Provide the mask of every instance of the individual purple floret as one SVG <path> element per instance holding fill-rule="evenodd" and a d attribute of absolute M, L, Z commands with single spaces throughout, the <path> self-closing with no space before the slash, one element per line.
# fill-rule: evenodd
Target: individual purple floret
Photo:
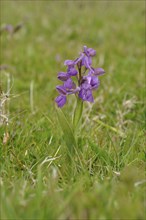
<path fill-rule="evenodd" d="M 81 88 L 79 92 L 79 97 L 84 101 L 93 102 L 94 101 L 92 93 L 91 85 L 86 81 L 87 82 L 82 83 L 80 87 Z"/>
<path fill-rule="evenodd" d="M 66 96 L 61 95 L 59 96 L 55 99 L 56 104 L 57 102 L 58 107 L 62 108 L 66 102 L 67 98 L 66 100 Z"/>
<path fill-rule="evenodd" d="M 59 72 L 58 75 L 58 79 L 62 81 L 63 83 L 62 85 L 56 86 L 57 91 L 59 92 L 59 96 L 55 99 L 56 104 L 57 103 L 58 107 L 62 108 L 65 104 L 67 100 L 67 96 L 71 94 L 75 94 L 84 101 L 93 102 L 94 102 L 92 91 L 98 88 L 100 83 L 98 77 L 99 76 L 104 74 L 105 73 L 104 69 L 100 68 L 94 68 L 90 65 L 92 65 L 92 57 L 96 55 L 96 51 L 95 50 L 91 48 L 87 48 L 87 46 L 83 46 L 83 52 L 81 52 L 79 57 L 77 59 L 73 60 L 66 60 L 63 65 L 67 66 L 67 72 Z M 75 84 L 76 81 L 78 85 Z M 72 80 L 75 79 L 77 80 Z"/>
<path fill-rule="evenodd" d="M 56 88 L 60 95 L 55 99 L 56 103 L 57 103 L 58 107 L 63 107 L 63 106 L 66 102 L 67 98 L 66 100 L 66 96 L 70 94 L 74 94 L 78 92 L 80 91 L 78 90 L 80 90 L 78 86 L 77 88 L 74 82 L 73 82 L 71 78 L 69 78 L 69 79 L 65 81 L 63 85 L 60 86 L 56 86 Z"/>
<path fill-rule="evenodd" d="M 70 75 L 64 72 L 59 72 L 58 75 L 58 79 L 62 81 L 65 81 L 70 78 Z"/>

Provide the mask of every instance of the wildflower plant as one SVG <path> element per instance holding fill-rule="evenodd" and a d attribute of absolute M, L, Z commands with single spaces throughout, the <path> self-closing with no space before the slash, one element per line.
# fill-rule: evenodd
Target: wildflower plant
<path fill-rule="evenodd" d="M 77 127 L 82 116 L 83 107 L 83 103 L 84 101 L 89 102 L 94 102 L 93 94 L 93 90 L 95 90 L 99 88 L 100 82 L 98 76 L 102 75 L 105 73 L 104 69 L 100 68 L 96 68 L 92 67 L 92 57 L 96 56 L 96 52 L 95 50 L 91 48 L 87 48 L 87 46 L 83 46 L 83 52 L 80 53 L 79 57 L 74 60 L 65 60 L 64 64 L 67 68 L 67 72 L 59 72 L 58 75 L 58 79 L 63 83 L 60 85 L 56 86 L 56 90 L 57 90 L 59 94 L 55 100 L 56 103 L 59 108 L 57 111 L 59 120 L 65 137 L 66 143 L 72 151 L 72 146 L 76 147 L 76 140 L 74 135 Z M 72 124 L 69 124 L 68 121 L 60 108 L 62 108 L 67 102 L 68 96 L 73 94 L 77 97 L 77 102 L 75 110 L 73 116 Z"/>

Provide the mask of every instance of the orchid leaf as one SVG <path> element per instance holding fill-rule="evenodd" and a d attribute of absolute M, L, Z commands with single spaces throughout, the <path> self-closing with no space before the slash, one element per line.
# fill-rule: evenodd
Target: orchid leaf
<path fill-rule="evenodd" d="M 72 154 L 74 152 L 74 148 L 77 146 L 75 138 L 72 127 L 71 126 L 63 112 L 60 108 L 57 108 L 57 112 L 58 120 L 59 122 L 64 135 L 63 138 L 68 148 L 70 154 Z"/>
<path fill-rule="evenodd" d="M 77 97 L 77 102 L 73 117 L 73 123 L 74 131 L 76 129 L 80 121 L 81 121 L 83 109 L 83 103 L 82 99 L 78 98 Z"/>

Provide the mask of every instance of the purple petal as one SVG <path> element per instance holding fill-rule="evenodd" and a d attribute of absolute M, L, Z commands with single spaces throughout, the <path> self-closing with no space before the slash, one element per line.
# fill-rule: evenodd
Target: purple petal
<path fill-rule="evenodd" d="M 88 57 L 84 56 L 82 60 L 82 65 L 86 66 L 85 67 L 90 69 L 90 66 L 88 61 Z"/>
<path fill-rule="evenodd" d="M 78 71 L 73 67 L 72 67 L 68 69 L 68 74 L 71 76 L 73 76 L 77 75 Z"/>
<path fill-rule="evenodd" d="M 58 79 L 62 81 L 65 81 L 70 77 L 69 74 L 68 74 L 64 72 L 59 72 L 58 75 Z"/>
<path fill-rule="evenodd" d="M 88 56 L 95 56 L 96 55 L 96 51 L 94 49 L 90 48 L 88 48 L 87 51 Z"/>
<path fill-rule="evenodd" d="M 92 77 L 92 75 L 88 75 L 82 78 L 88 83 L 89 84 L 90 84 Z"/>
<path fill-rule="evenodd" d="M 83 88 L 79 91 L 79 96 L 82 100 L 91 102 L 95 102 L 94 101 L 92 94 L 92 91 L 89 89 L 87 90 Z"/>
<path fill-rule="evenodd" d="M 84 52 L 86 55 L 87 51 L 87 48 L 88 50 L 87 46 L 82 47 L 84 48 Z"/>
<path fill-rule="evenodd" d="M 67 94 L 66 89 L 63 85 L 61 86 L 56 86 L 57 91 L 61 94 L 64 95 L 66 95 Z"/>
<path fill-rule="evenodd" d="M 85 89 L 86 90 L 91 89 L 91 85 L 90 84 L 87 80 L 88 79 L 84 79 L 87 81 L 85 81 L 81 84 L 81 88 Z"/>
<path fill-rule="evenodd" d="M 81 99 L 85 100 L 85 98 L 86 90 L 82 88 L 79 92 L 79 95 L 78 95 Z"/>
<path fill-rule="evenodd" d="M 91 77 L 84 77 L 83 81 L 84 79 L 85 81 L 84 80 L 82 84 L 81 83 L 81 88 L 79 92 L 79 97 L 83 99 L 85 101 L 93 102 L 94 101 L 93 98 L 91 88 L 92 90 L 92 88 L 89 82 L 87 81 L 91 81 Z"/>
<path fill-rule="evenodd" d="M 69 66 L 74 66 L 75 64 L 73 60 L 65 60 L 64 65 Z"/>
<path fill-rule="evenodd" d="M 95 56 L 96 55 L 96 51 L 95 50 L 91 48 L 87 48 L 87 46 L 84 46 L 84 54 L 85 52 L 86 56 L 90 57 L 88 56 Z"/>
<path fill-rule="evenodd" d="M 82 88 L 89 89 L 94 89 L 98 88 L 99 84 L 100 84 L 99 80 L 97 76 L 89 75 L 87 76 L 86 76 L 82 79 L 85 80 L 82 85 Z"/>
<path fill-rule="evenodd" d="M 92 66 L 90 66 L 92 62 L 91 60 L 92 59 L 86 56 L 84 57 L 83 57 L 82 61 L 82 65 L 83 65 L 88 69 L 92 72 L 90 73 L 94 73 L 94 70 L 90 67 Z"/>
<path fill-rule="evenodd" d="M 93 102 L 94 102 L 93 95 L 92 96 L 92 91 L 91 90 L 87 90 L 86 95 L 86 101 Z"/>
<path fill-rule="evenodd" d="M 99 79 L 95 76 L 92 76 L 91 79 L 90 84 L 92 88 L 93 89 L 97 89 L 100 83 Z"/>
<path fill-rule="evenodd" d="M 67 93 L 68 95 L 78 93 L 80 91 L 80 87 L 77 87 L 77 88 L 69 90 Z"/>
<path fill-rule="evenodd" d="M 103 75 L 105 72 L 103 68 L 98 68 L 94 69 L 94 75 Z"/>
<path fill-rule="evenodd" d="M 56 104 L 57 102 L 58 107 L 62 108 L 65 104 L 67 99 L 66 100 L 66 96 L 63 96 L 62 95 L 58 96 L 55 100 Z"/>
<path fill-rule="evenodd" d="M 71 78 L 70 78 L 65 82 L 64 83 L 64 87 L 67 89 L 75 89 L 76 87 L 75 83 L 73 82 Z"/>
<path fill-rule="evenodd" d="M 91 67 L 92 61 L 91 57 L 88 57 L 88 62 Z"/>

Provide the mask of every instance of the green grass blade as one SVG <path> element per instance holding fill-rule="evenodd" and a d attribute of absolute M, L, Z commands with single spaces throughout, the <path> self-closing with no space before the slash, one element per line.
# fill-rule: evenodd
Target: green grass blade
<path fill-rule="evenodd" d="M 98 119 L 95 119 L 93 120 L 102 126 L 105 127 L 110 130 L 111 130 L 116 133 L 120 135 L 121 137 L 125 137 L 125 134 L 121 131 L 117 129 L 116 128 L 109 125 L 105 123 Z"/>

